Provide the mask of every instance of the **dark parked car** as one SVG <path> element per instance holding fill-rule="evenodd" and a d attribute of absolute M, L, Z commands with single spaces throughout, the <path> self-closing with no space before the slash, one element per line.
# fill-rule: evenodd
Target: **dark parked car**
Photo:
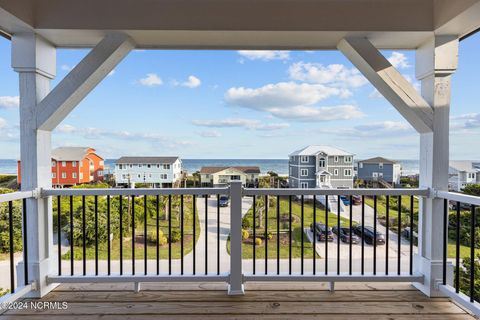
<path fill-rule="evenodd" d="M 333 233 L 331 228 L 329 226 L 328 231 L 325 224 L 320 223 L 316 223 L 316 229 L 315 233 L 319 241 L 325 241 L 325 240 L 329 241 L 333 241 Z M 310 224 L 310 231 L 313 232 L 313 224 L 314 223 Z"/>
<path fill-rule="evenodd" d="M 361 205 L 362 203 L 362 197 L 360 196 L 354 195 L 353 197 L 352 195 L 353 205 Z"/>
<path fill-rule="evenodd" d="M 228 207 L 229 203 L 229 197 L 225 195 L 221 195 L 219 199 L 219 206 L 222 207 Z"/>
<path fill-rule="evenodd" d="M 350 228 L 343 227 L 342 226 L 339 230 L 337 226 L 335 226 L 332 228 L 332 232 L 338 236 L 339 236 L 341 241 L 346 243 L 350 243 Z M 352 244 L 356 244 L 360 242 L 360 238 L 356 235 L 355 234 L 352 229 Z"/>
<path fill-rule="evenodd" d="M 365 243 L 369 244 L 373 244 L 374 242 L 374 228 L 370 226 L 365 226 L 364 229 L 364 239 Z M 384 245 L 385 243 L 385 237 L 382 233 L 377 230 L 376 235 L 376 244 L 379 245 Z M 362 236 L 362 227 L 363 226 L 359 225 L 353 228 L 353 230 L 357 236 L 361 238 Z"/>
<path fill-rule="evenodd" d="M 340 195 L 340 198 L 344 205 L 348 205 L 346 206 L 350 205 L 350 198 L 351 197 L 347 196 L 342 195 L 341 197 Z"/>

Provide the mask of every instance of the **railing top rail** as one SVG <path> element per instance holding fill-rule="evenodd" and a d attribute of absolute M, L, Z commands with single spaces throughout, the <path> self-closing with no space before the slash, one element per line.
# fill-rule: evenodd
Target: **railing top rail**
<path fill-rule="evenodd" d="M 478 206 L 480 206 L 480 197 L 469 195 L 459 193 L 444 191 L 436 191 L 435 194 L 436 197 L 459 202 L 473 205 Z"/>
<path fill-rule="evenodd" d="M 229 195 L 231 190 L 227 187 L 223 188 L 135 188 L 137 189 L 125 188 L 99 189 L 43 189 L 41 193 L 42 197 L 49 196 L 96 196 L 94 195 L 104 196 L 108 195 L 113 196 L 117 195 L 130 196 L 138 196 L 145 195 L 149 196 L 162 195 L 213 195 L 220 194 Z"/>
<path fill-rule="evenodd" d="M 18 191 L 20 192 L 15 192 L 3 194 L 0 194 L 0 203 L 18 200 L 24 199 L 26 198 L 30 198 L 34 197 L 34 192 L 32 191 Z"/>
<path fill-rule="evenodd" d="M 397 196 L 402 195 L 429 196 L 429 189 L 362 189 L 309 189 L 295 188 L 273 189 L 263 188 L 259 189 L 251 188 L 246 188 L 243 193 L 245 196 L 264 195 L 276 195 L 283 196 L 306 195 L 310 196 L 317 195 L 343 195 L 347 196 L 352 195 L 357 195 L 359 196 L 364 195 L 368 196 L 381 195 Z"/>

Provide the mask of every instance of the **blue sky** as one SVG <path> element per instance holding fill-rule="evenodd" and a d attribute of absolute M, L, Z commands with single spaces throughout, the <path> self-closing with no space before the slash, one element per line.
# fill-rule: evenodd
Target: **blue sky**
<path fill-rule="evenodd" d="M 236 51 L 164 51 L 134 50 L 115 69 L 62 123 L 53 133 L 53 145 L 92 146 L 105 158 L 113 158 L 125 155 L 178 155 L 184 158 L 286 158 L 290 152 L 310 144 L 328 144 L 353 152 L 360 158 L 380 155 L 386 157 L 401 159 L 418 159 L 419 137 L 388 102 L 378 94 L 341 53 L 333 51 L 273 51 L 268 52 Z M 451 159 L 480 159 L 480 112 L 479 108 L 480 94 L 475 76 L 479 74 L 478 51 L 480 44 L 480 33 L 461 42 L 459 68 L 453 79 L 452 104 Z M 0 158 L 19 158 L 18 122 L 18 75 L 10 68 L 10 41 L 0 38 Z M 62 49 L 57 51 L 57 77 L 52 82 L 53 87 L 87 54 L 87 50 L 70 50 Z M 401 51 L 384 51 L 384 55 L 418 88 L 414 76 L 415 52 Z"/>

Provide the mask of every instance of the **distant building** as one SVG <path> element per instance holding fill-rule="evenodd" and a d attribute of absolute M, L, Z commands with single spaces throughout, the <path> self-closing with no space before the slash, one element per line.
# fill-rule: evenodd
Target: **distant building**
<path fill-rule="evenodd" d="M 202 187 L 217 187 L 224 186 L 233 181 L 241 181 L 243 186 L 250 187 L 254 187 L 258 186 L 259 177 L 260 173 L 260 168 L 256 166 L 235 166 L 233 167 L 202 167 L 200 171 L 200 178 Z"/>
<path fill-rule="evenodd" d="M 471 161 L 449 161 L 449 189 L 455 191 L 461 191 L 466 185 L 471 184 L 480 184 L 480 163 Z"/>
<path fill-rule="evenodd" d="M 96 182 L 103 181 L 104 165 L 104 159 L 97 154 L 95 149 L 88 147 L 60 147 L 52 150 L 51 170 L 52 180 L 52 186 L 57 187 L 64 187 Z M 21 185 L 21 162 L 18 160 L 18 171 L 17 182 Z"/>
<path fill-rule="evenodd" d="M 353 162 L 354 154 L 331 146 L 312 145 L 296 151 L 289 155 L 289 185 L 293 188 L 353 188 L 353 175 L 354 177 Z"/>
<path fill-rule="evenodd" d="M 388 159 L 381 157 L 377 157 L 369 159 L 358 161 L 357 178 L 367 182 L 378 181 L 384 181 L 392 185 L 400 184 L 401 170 L 401 164 L 397 161 Z"/>
<path fill-rule="evenodd" d="M 179 157 L 122 157 L 116 161 L 114 172 L 115 181 L 117 186 L 127 186 L 134 187 L 136 183 L 145 183 L 158 188 L 163 188 L 174 187 L 177 182 L 179 182 L 182 176 L 182 162 Z"/>

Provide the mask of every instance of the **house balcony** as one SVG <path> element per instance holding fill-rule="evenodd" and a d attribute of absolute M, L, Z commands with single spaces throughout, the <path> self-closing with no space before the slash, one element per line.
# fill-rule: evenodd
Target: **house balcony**
<path fill-rule="evenodd" d="M 480 198 L 446 192 L 436 192 L 426 189 L 267 189 L 243 188 L 240 181 L 223 188 L 128 189 L 47 189 L 1 195 L 0 200 L 9 228 L 8 263 L 4 264 L 2 286 L 11 290 L 1 298 L 1 302 L 65 302 L 68 308 L 7 310 L 0 317 L 7 319 L 22 315 L 29 318 L 62 317 L 86 318 L 95 315 L 122 319 L 151 316 L 169 318 L 203 316 L 245 318 L 331 317 L 341 319 L 352 317 L 376 317 L 380 318 L 469 319 L 472 313 L 479 314 L 476 289 L 469 286 L 468 280 L 477 280 L 465 262 L 478 263 L 476 258 L 464 256 L 465 244 L 457 235 L 460 210 L 467 204 L 473 213 L 480 204 Z M 443 206 L 442 242 L 439 246 L 443 257 L 439 263 L 440 275 L 435 284 L 441 297 L 427 296 L 421 291 L 428 278 L 420 264 L 418 244 L 425 236 L 419 227 L 419 199 L 441 199 Z M 33 229 L 24 223 L 26 205 L 49 198 L 53 204 L 53 222 L 46 235 L 54 243 L 50 248 L 49 264 L 43 279 L 36 280 L 30 252 Z M 338 215 L 318 204 L 316 197 L 361 196 L 361 205 L 352 201 L 343 214 Z M 333 241 L 320 241 L 320 229 L 309 227 L 323 222 L 328 230 L 333 227 L 347 228 L 352 233 L 346 239 L 333 234 Z M 39 296 L 37 286 L 42 280 L 51 290 Z M 220 207 L 219 195 L 228 195 L 231 201 L 227 207 Z M 14 248 L 15 238 L 17 234 L 25 250 Z M 396 206 L 385 206 L 392 200 L 396 200 Z M 373 239 L 365 229 L 373 228 Z M 457 211 L 450 212 L 453 202 Z"/>

